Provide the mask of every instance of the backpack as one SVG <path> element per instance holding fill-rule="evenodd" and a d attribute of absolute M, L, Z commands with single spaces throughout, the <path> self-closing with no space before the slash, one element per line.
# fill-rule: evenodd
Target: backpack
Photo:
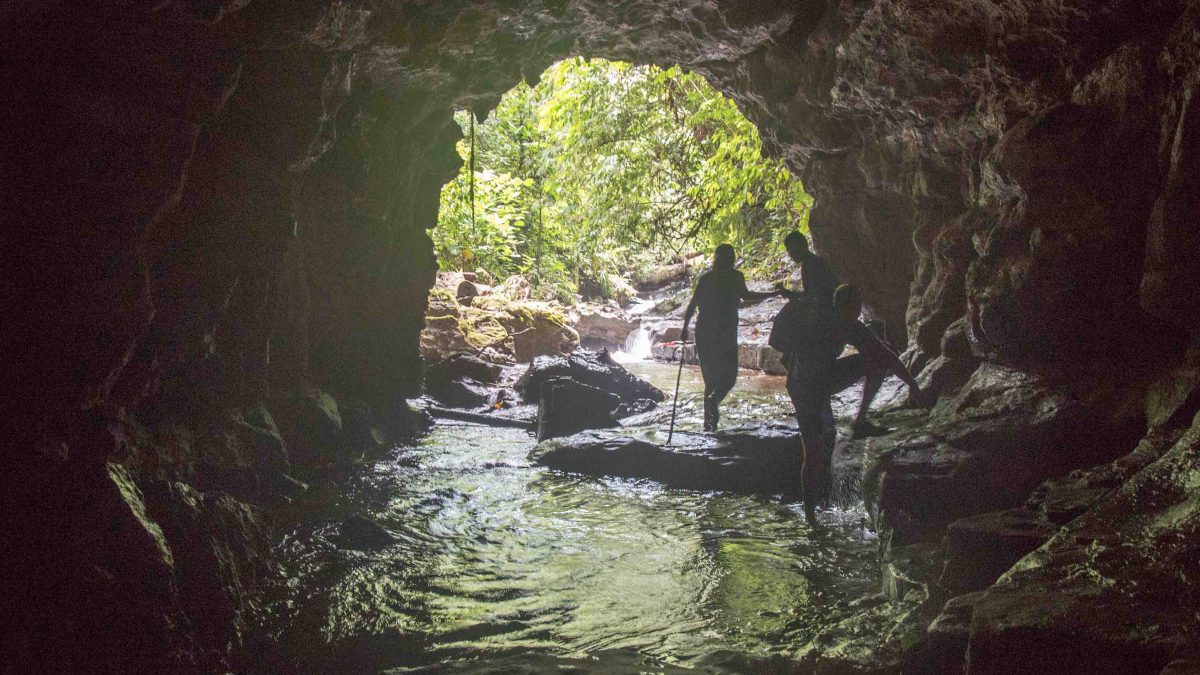
<path fill-rule="evenodd" d="M 830 355 L 834 359 L 844 345 L 844 340 L 839 341 L 838 318 L 833 308 L 828 303 L 820 301 L 808 294 L 802 294 L 788 302 L 774 318 L 768 341 L 769 346 L 782 353 L 793 353 L 816 357 Z"/>

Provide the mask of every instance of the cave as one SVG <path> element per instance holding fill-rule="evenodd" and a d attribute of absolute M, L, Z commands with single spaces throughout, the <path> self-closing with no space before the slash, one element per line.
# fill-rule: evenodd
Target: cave
<path fill-rule="evenodd" d="M 305 2 L 169 1 L 150 3 L 19 3 L 5 8 L 3 151 L 8 405 L 1 499 L 10 524 L 5 557 L 4 670 L 14 672 L 249 672 L 246 619 L 272 566 L 278 532 L 306 492 L 297 476 L 337 483 L 338 447 L 405 442 L 421 434 L 426 422 L 406 404 L 423 386 L 419 337 L 436 268 L 431 239 L 441 187 L 458 171 L 456 108 L 485 117 L 504 92 L 569 55 L 682 66 L 730 96 L 815 198 L 810 223 L 814 245 L 907 343 L 904 360 L 943 393 L 924 431 L 877 455 L 864 478 L 866 507 L 879 534 L 884 605 L 900 605 L 909 630 L 898 640 L 887 611 L 867 606 L 858 625 L 880 644 L 868 657 L 838 644 L 817 645 L 800 667 L 815 672 L 1191 672 L 1199 667 L 1200 304 L 1200 3 L 1190 0 L 1135 1 L 797 0 Z M 949 559 L 929 589 L 905 565 L 933 552 Z"/>

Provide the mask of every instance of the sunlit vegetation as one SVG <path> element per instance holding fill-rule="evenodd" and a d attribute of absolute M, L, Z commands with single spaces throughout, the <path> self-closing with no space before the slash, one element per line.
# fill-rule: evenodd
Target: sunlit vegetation
<path fill-rule="evenodd" d="M 509 92 L 486 121 L 477 121 L 465 110 L 455 115 L 465 135 L 457 147 L 465 162 L 459 175 L 442 190 L 439 226 L 432 232 L 442 269 L 484 270 L 498 280 L 517 273 L 527 275 L 538 296 L 570 300 L 578 292 L 605 297 L 640 271 L 688 252 L 708 253 L 722 242 L 736 246 L 744 268 L 752 275 L 771 275 L 782 266 L 782 234 L 793 228 L 806 229 L 811 198 L 780 161 L 763 157 L 760 134 L 731 101 L 714 89 L 700 76 L 669 68 L 576 58 L 553 65 L 534 88 L 522 83 Z"/>

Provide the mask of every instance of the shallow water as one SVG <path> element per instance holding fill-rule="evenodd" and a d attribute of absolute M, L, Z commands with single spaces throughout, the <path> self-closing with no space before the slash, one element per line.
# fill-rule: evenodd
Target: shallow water
<path fill-rule="evenodd" d="M 526 670 L 548 670 L 546 655 L 582 658 L 599 656 L 601 665 L 615 653 L 640 657 L 637 668 L 710 663 L 712 654 L 730 652 L 757 657 L 791 654 L 829 621 L 836 604 L 870 589 L 875 579 L 875 548 L 858 509 L 825 513 L 828 533 L 812 537 L 797 506 L 763 498 L 664 489 L 654 483 L 566 476 L 530 465 L 526 458 L 535 441 L 521 430 L 442 423 L 415 447 L 399 448 L 340 487 L 334 504 L 311 516 L 317 526 L 294 531 L 282 544 L 281 580 L 265 601 L 266 631 L 279 645 L 275 658 L 301 662 L 311 672 L 373 671 L 465 659 L 520 661 Z M 728 425 L 768 415 L 786 416 L 779 378 L 744 375 L 726 411 Z M 376 519 L 397 539 L 395 544 L 374 552 L 337 547 L 337 524 L 355 512 Z M 685 367 L 679 428 L 697 429 L 698 370 Z M 677 370 L 667 364 L 631 364 L 630 369 L 671 391 Z"/>

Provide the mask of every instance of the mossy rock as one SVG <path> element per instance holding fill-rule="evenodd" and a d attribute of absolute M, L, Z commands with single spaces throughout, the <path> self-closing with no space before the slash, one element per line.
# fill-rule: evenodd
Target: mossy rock
<path fill-rule="evenodd" d="M 427 317 L 444 317 L 446 316 L 457 317 L 461 316 L 461 309 L 459 304 L 453 293 L 448 289 L 440 287 L 435 287 L 430 289 L 426 314 Z"/>

